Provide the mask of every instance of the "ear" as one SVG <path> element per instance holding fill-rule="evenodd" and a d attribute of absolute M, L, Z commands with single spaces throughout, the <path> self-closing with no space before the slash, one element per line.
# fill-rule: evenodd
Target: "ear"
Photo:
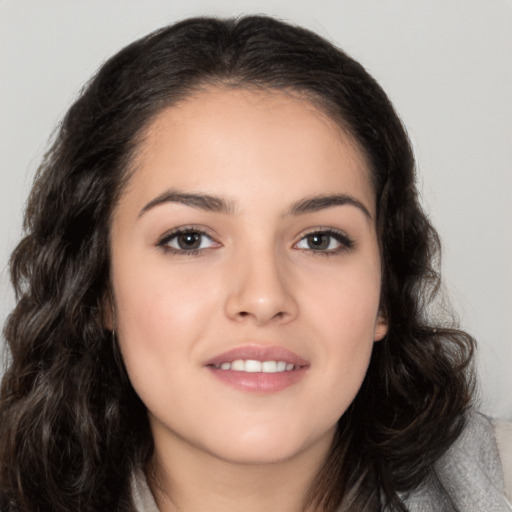
<path fill-rule="evenodd" d="M 387 320 L 382 313 L 379 313 L 379 314 L 376 321 L 374 333 L 374 340 L 375 342 L 380 341 L 385 337 L 388 332 L 388 322 Z"/>
<path fill-rule="evenodd" d="M 102 323 L 104 328 L 110 331 L 114 331 L 115 320 L 114 305 L 111 291 L 107 291 L 102 301 Z"/>

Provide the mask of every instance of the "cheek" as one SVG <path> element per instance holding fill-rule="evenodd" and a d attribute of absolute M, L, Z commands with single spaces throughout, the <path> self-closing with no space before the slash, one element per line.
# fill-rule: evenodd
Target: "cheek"
<path fill-rule="evenodd" d="M 320 366 L 325 373 L 326 378 L 318 380 L 324 388 L 318 391 L 333 398 L 329 414 L 333 417 L 339 417 L 349 405 L 357 393 L 365 376 L 374 344 L 376 323 L 378 315 L 380 292 L 380 276 L 378 264 L 370 263 L 352 266 L 351 271 L 340 272 L 325 280 L 317 280 L 316 284 L 311 283 L 309 298 L 309 305 L 304 309 L 307 313 L 309 324 L 316 327 L 318 336 L 322 339 L 320 356 L 322 360 Z"/>
<path fill-rule="evenodd" d="M 333 341 L 337 339 L 358 342 L 373 341 L 375 326 L 379 311 L 380 293 L 380 282 L 381 278 L 378 259 L 355 259 L 335 271 L 321 275 L 317 274 L 307 283 L 302 284 L 302 288 L 309 291 L 302 296 L 305 304 L 304 312 L 310 316 L 312 322 L 316 317 L 319 323 L 329 332 L 329 337 Z"/>
<path fill-rule="evenodd" d="M 193 350 L 196 342 L 207 327 L 208 320 L 211 316 L 211 306 L 215 303 L 214 288 L 205 288 L 201 281 L 182 271 L 170 272 L 168 265 L 147 264 L 138 266 L 135 261 L 132 265 L 117 266 L 114 278 L 114 291 L 116 299 L 116 329 L 123 358 L 132 381 L 138 380 L 138 375 L 143 375 L 176 374 L 177 361 L 190 360 L 193 356 Z"/>
<path fill-rule="evenodd" d="M 161 335 L 168 334 L 168 328 L 173 332 L 186 326 L 191 329 L 201 317 L 201 311 L 211 303 L 213 288 L 206 286 L 207 279 L 201 276 L 188 267 L 169 264 L 166 259 L 159 255 L 154 256 L 138 262 L 136 257 L 128 262 L 121 262 L 115 267 L 117 271 L 114 277 L 114 289 L 119 318 L 126 327 L 126 333 L 142 331 L 152 332 L 158 336 L 147 339 L 149 343 L 153 338 L 157 339 Z"/>

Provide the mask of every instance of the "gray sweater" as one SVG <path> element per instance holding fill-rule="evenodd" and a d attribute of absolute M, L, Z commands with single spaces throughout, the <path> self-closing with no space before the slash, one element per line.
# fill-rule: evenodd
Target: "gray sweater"
<path fill-rule="evenodd" d="M 410 512 L 511 512 L 512 507 L 505 494 L 512 495 L 512 488 L 505 486 L 503 467 L 510 465 L 510 458 L 502 467 L 502 460 L 508 455 L 512 459 L 512 429 L 506 428 L 497 441 L 496 434 L 499 430 L 489 418 L 479 414 L 473 414 L 469 420 L 465 429 L 459 438 L 435 465 L 429 477 L 420 488 L 402 497 Z M 144 475 L 141 473 L 133 477 L 132 484 L 132 492 L 138 512 L 159 512 Z M 507 473 L 506 478 L 509 487 L 511 475 Z"/>
<path fill-rule="evenodd" d="M 471 418 L 461 436 L 437 462 L 429 478 L 420 489 L 415 490 L 403 500 L 411 512 L 511 512 L 512 507 L 506 496 L 505 486 L 501 460 L 505 453 L 498 450 L 495 427 L 491 420 L 481 414 L 475 414 Z M 512 450 L 511 438 L 506 441 L 507 446 L 500 446 L 501 450 Z"/>

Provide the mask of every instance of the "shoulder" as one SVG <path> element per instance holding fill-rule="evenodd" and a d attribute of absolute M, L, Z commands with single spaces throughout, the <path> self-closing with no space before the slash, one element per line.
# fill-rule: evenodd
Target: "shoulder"
<path fill-rule="evenodd" d="M 503 420 L 493 420 L 494 433 L 501 463 L 504 481 L 505 491 L 508 498 L 512 501 L 512 422 Z"/>
<path fill-rule="evenodd" d="M 467 419 L 466 426 L 457 440 L 435 464 L 428 479 L 422 487 L 409 494 L 405 500 L 411 512 L 445 512 L 462 509 L 466 512 L 479 512 L 483 510 L 492 510 L 496 512 L 510 512 L 512 508 L 506 496 L 504 474 L 509 478 L 505 464 L 502 465 L 503 451 L 510 452 L 512 440 L 508 427 L 481 414 L 471 413 Z"/>
<path fill-rule="evenodd" d="M 495 425 L 489 417 L 478 413 L 473 413 L 468 416 L 466 426 L 458 439 L 440 460 L 435 464 L 435 470 L 441 484 L 461 511 L 485 510 L 506 511 L 512 510 L 506 498 L 501 461 L 495 431 Z"/>
<path fill-rule="evenodd" d="M 155 501 L 148 484 L 145 474 L 141 469 L 137 469 L 132 473 L 131 484 L 132 499 L 136 512 L 159 512 Z"/>

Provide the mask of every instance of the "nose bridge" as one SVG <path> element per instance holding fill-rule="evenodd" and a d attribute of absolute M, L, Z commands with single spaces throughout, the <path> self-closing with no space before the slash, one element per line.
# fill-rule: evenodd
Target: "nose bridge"
<path fill-rule="evenodd" d="M 230 272 L 231 276 L 231 284 L 230 291 L 226 304 L 226 311 L 229 317 L 238 320 L 251 318 L 259 325 L 272 321 L 288 321 L 296 315 L 298 310 L 290 281 L 289 270 L 286 263 L 286 257 L 270 244 L 254 249 L 239 250 Z"/>

